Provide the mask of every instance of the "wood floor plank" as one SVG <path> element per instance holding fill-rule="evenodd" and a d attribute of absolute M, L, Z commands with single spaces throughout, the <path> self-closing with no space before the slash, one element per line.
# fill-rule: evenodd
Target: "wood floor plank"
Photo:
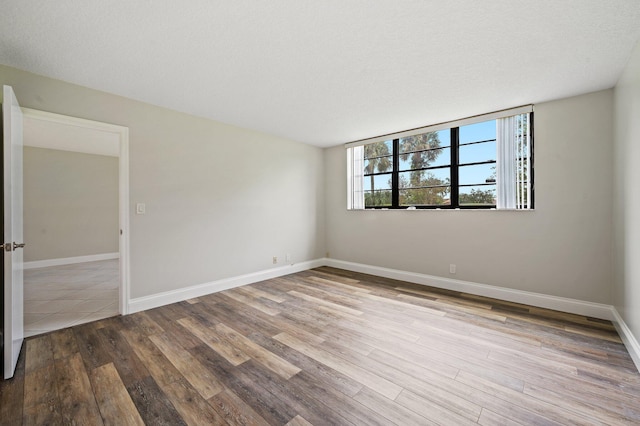
<path fill-rule="evenodd" d="M 233 392 L 227 389 L 210 398 L 208 402 L 229 425 L 234 426 L 265 426 L 269 424 L 246 403 Z"/>
<path fill-rule="evenodd" d="M 286 426 L 313 426 L 313 424 L 304 419 L 301 415 L 296 415 L 295 417 L 288 422 L 287 422 Z"/>
<path fill-rule="evenodd" d="M 60 410 L 62 419 L 65 424 L 75 424 L 98 425 L 103 424 L 101 415 L 96 402 L 91 385 L 80 354 L 76 352 L 73 356 L 56 359 L 55 364 L 56 376 L 55 381 L 60 401 Z"/>
<path fill-rule="evenodd" d="M 176 342 L 186 349 L 190 349 L 199 345 L 203 342 L 179 324 L 176 320 L 188 316 L 188 311 L 179 308 L 180 304 L 173 304 L 158 308 L 146 311 L 147 315 L 167 333 L 171 335 Z M 137 334 L 148 335 L 142 331 L 141 331 Z"/>
<path fill-rule="evenodd" d="M 112 355 L 104 344 L 103 341 L 98 334 L 99 327 L 97 323 L 88 323 L 73 328 L 74 336 L 75 336 L 78 348 L 86 367 L 87 371 L 91 371 L 96 368 L 109 363 L 112 361 Z"/>
<path fill-rule="evenodd" d="M 332 302 L 309 295 L 299 291 L 291 291 L 287 292 L 294 296 L 320 306 L 324 306 L 325 308 L 329 308 L 338 312 L 356 316 L 362 315 L 362 311 L 355 309 L 336 303 Z"/>
<path fill-rule="evenodd" d="M 270 307 L 256 299 L 241 293 L 233 290 L 228 291 L 224 292 L 225 295 L 239 302 L 244 304 L 248 307 L 258 310 L 269 315 L 276 315 L 281 312 L 277 309 L 274 309 Z"/>
<path fill-rule="evenodd" d="M 56 360 L 72 356 L 79 351 L 73 331 L 70 329 L 62 329 L 50 334 L 52 345 L 53 355 Z"/>
<path fill-rule="evenodd" d="M 202 342 L 206 344 L 221 355 L 235 366 L 239 365 L 249 360 L 249 356 L 240 350 L 222 336 L 212 333 L 212 329 L 204 326 L 200 323 L 188 317 L 178 320 L 181 325 L 198 337 Z"/>
<path fill-rule="evenodd" d="M 182 375 L 147 336 L 132 330 L 122 330 L 120 331 L 139 358 L 144 364 L 151 375 L 160 386 L 165 386 L 181 379 Z"/>
<path fill-rule="evenodd" d="M 363 388 L 359 393 L 354 396 L 354 399 L 376 412 L 380 416 L 397 425 L 438 425 L 438 423 L 432 421 L 401 405 L 396 402 L 384 397 L 377 393 L 372 391 L 367 388 Z"/>
<path fill-rule="evenodd" d="M 269 425 L 438 425 L 623 425 L 640 424 L 640 374 L 611 322 L 328 267 L 322 267 L 183 301 L 122 317 L 114 317 L 26 339 L 14 378 L 0 383 L 0 424 L 119 424 L 184 425 L 190 424 Z"/>
<path fill-rule="evenodd" d="M 164 388 L 164 391 L 186 423 L 190 425 L 218 425 L 222 426 L 228 424 L 206 400 L 202 398 L 200 394 L 185 380 L 183 380 L 173 383 Z"/>
<path fill-rule="evenodd" d="M 55 365 L 52 363 L 27 373 L 26 372 L 24 388 L 24 415 L 23 420 L 25 424 L 56 424 L 61 422 L 61 409 L 58 392 L 56 385 L 56 378 Z"/>
<path fill-rule="evenodd" d="M 26 374 L 53 364 L 54 358 L 50 335 L 46 334 L 26 341 Z"/>
<path fill-rule="evenodd" d="M 285 333 L 281 333 L 273 338 L 279 341 L 318 361 L 323 363 L 336 370 L 360 382 L 390 399 L 395 399 L 402 390 L 401 387 L 391 382 L 356 365 L 330 353 L 312 346 Z"/>
<path fill-rule="evenodd" d="M 211 374 L 186 350 L 175 343 L 165 334 L 150 335 L 149 338 L 176 368 L 198 392 L 204 399 L 208 399 L 220 392 L 224 389 L 223 385 Z"/>
<path fill-rule="evenodd" d="M 181 426 L 186 424 L 182 417 L 175 408 L 162 389 L 158 385 L 152 377 L 147 377 L 140 381 L 131 384 L 126 388 L 142 419 L 146 425 L 163 426 Z"/>
<path fill-rule="evenodd" d="M 296 413 L 307 419 L 312 423 L 318 425 L 333 425 L 346 423 L 345 421 L 336 410 L 332 410 L 325 402 L 308 391 L 307 387 L 296 387 L 292 381 L 287 381 L 266 369 L 260 368 L 256 368 L 256 363 L 252 360 L 238 368 L 251 380 L 265 392 L 271 393 L 271 398 L 278 400 L 289 407 L 291 411 Z"/>
<path fill-rule="evenodd" d="M 262 298 L 270 300 L 277 303 L 283 303 L 286 299 L 285 297 L 279 296 L 259 289 L 259 288 L 252 286 L 247 286 L 238 289 L 243 293 L 250 297 L 257 298 Z"/>
<path fill-rule="evenodd" d="M 142 380 L 149 376 L 149 372 L 145 365 L 140 360 L 121 333 L 114 327 L 114 324 L 110 324 L 96 331 L 102 341 L 105 348 L 112 354 L 111 361 L 116 368 L 125 386 L 125 387 L 132 383 Z"/>
<path fill-rule="evenodd" d="M 400 405 L 405 407 L 417 413 L 426 418 L 437 418 L 441 424 L 447 424 L 464 426 L 477 424 L 477 418 L 472 420 L 458 414 L 452 411 L 448 410 L 444 407 L 418 395 L 410 391 L 404 390 L 399 394 L 395 401 Z"/>
<path fill-rule="evenodd" d="M 204 344 L 193 349 L 193 355 L 208 369 L 214 373 L 224 384 L 230 391 L 234 393 L 253 409 L 260 416 L 270 424 L 284 424 L 297 414 L 288 406 L 281 401 L 273 398 L 270 392 L 262 388 L 242 371 L 236 368 L 226 359 L 208 345 Z"/>
<path fill-rule="evenodd" d="M 529 398 L 523 393 L 517 392 L 476 376 L 466 372 L 461 372 L 456 379 L 457 381 L 485 391 L 502 399 L 514 402 L 519 405 L 525 405 L 532 411 L 551 420 L 561 424 L 566 422 L 575 425 L 593 425 L 593 419 L 585 413 L 577 414 L 565 407 L 558 407 L 535 398 Z"/>
<path fill-rule="evenodd" d="M 325 389 L 331 389 L 348 396 L 352 396 L 358 393 L 362 389 L 363 385 L 349 377 L 312 358 L 305 355 L 274 339 L 257 332 L 255 332 L 248 336 L 262 346 L 277 354 L 281 357 L 300 367 L 303 370 L 291 379 L 302 377 L 308 382 L 318 383 L 318 386 Z"/>
<path fill-rule="evenodd" d="M 142 311 L 129 315 L 125 316 L 120 319 L 124 325 L 128 328 L 134 328 L 147 335 L 162 333 L 165 331 L 160 325 L 149 316 L 146 312 Z"/>
<path fill-rule="evenodd" d="M 256 361 L 263 365 L 275 373 L 286 379 L 290 378 L 294 375 L 301 371 L 298 367 L 292 364 L 260 346 L 225 324 L 221 323 L 216 325 L 216 331 L 222 335 L 227 341 L 231 342 L 240 350 Z"/>
<path fill-rule="evenodd" d="M 94 369 L 90 373 L 90 379 L 97 403 L 105 425 L 112 425 L 117 426 L 122 424 L 143 426 L 144 423 L 137 410 L 115 367 L 111 362 L 100 366 Z"/>
<path fill-rule="evenodd" d="M 492 411 L 487 409 L 483 409 L 479 419 L 478 420 L 478 424 L 485 426 L 523 426 L 522 424 L 515 421 Z"/>

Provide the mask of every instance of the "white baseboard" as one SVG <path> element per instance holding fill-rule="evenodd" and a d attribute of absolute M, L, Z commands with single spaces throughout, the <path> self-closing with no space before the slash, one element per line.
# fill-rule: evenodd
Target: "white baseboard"
<path fill-rule="evenodd" d="M 612 314 L 614 318 L 613 323 L 637 368 L 640 373 L 640 344 L 620 315 L 615 307 L 611 307 Z"/>
<path fill-rule="evenodd" d="M 317 259 L 276 268 L 256 272 L 197 285 L 137 298 L 130 299 L 128 306 L 128 312 L 133 313 L 201 296 L 257 282 L 299 272 L 326 265 L 324 259 Z"/>
<path fill-rule="evenodd" d="M 429 275 L 350 262 L 333 259 L 325 259 L 325 264 L 329 266 L 408 282 L 456 291 L 539 307 L 587 316 L 601 319 L 614 320 L 610 305 L 601 304 L 531 292 L 506 288 L 466 281 L 452 279 Z"/>
<path fill-rule="evenodd" d="M 119 257 L 119 253 L 108 253 L 92 255 L 73 257 L 42 260 L 38 261 L 24 262 L 24 269 L 30 269 L 73 264 L 105 260 L 118 259 Z"/>

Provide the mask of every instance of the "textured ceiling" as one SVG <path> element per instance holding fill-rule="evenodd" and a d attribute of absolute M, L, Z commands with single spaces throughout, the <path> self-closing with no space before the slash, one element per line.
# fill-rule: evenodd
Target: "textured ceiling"
<path fill-rule="evenodd" d="M 181 111 L 319 146 L 327 146 L 530 103 L 540 102 L 613 87 L 640 35 L 640 0 L 418 0 L 270 0 L 193 0 L 182 2 L 170 0 L 0 0 L 0 63 L 28 71 Z"/>

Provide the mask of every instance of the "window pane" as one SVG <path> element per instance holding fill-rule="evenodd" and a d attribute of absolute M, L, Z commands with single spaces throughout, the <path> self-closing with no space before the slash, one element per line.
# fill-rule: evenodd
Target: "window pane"
<path fill-rule="evenodd" d="M 459 136 L 460 144 L 489 140 L 496 140 L 496 123 L 495 119 L 490 121 L 482 122 L 460 127 L 459 130 Z"/>
<path fill-rule="evenodd" d="M 496 205 L 496 189 L 495 185 L 489 186 L 484 186 L 479 186 L 461 187 L 459 190 L 459 197 L 460 205 Z"/>
<path fill-rule="evenodd" d="M 382 191 L 369 192 L 365 192 L 365 208 L 378 207 L 391 207 L 392 201 L 392 195 L 391 190 L 380 190 Z"/>
<path fill-rule="evenodd" d="M 450 168 L 423 171 L 403 172 L 399 174 L 400 206 L 419 205 L 438 205 L 449 204 L 450 185 Z"/>
<path fill-rule="evenodd" d="M 482 165 L 464 166 L 459 167 L 459 185 L 469 185 L 487 183 L 495 181 L 495 164 L 480 164 Z"/>
<path fill-rule="evenodd" d="M 436 149 L 435 150 L 415 152 L 414 153 L 400 154 L 399 163 L 399 170 L 402 171 L 426 167 L 441 166 L 446 166 L 450 165 L 451 156 L 450 147 Z"/>
<path fill-rule="evenodd" d="M 391 178 L 392 180 L 391 174 L 383 174 L 385 175 L 368 176 L 364 177 L 364 186 L 365 208 L 377 206 L 391 206 Z"/>
<path fill-rule="evenodd" d="M 480 143 L 460 146 L 459 151 L 459 164 L 463 165 L 464 164 L 487 161 L 496 161 L 496 142 L 494 140 L 490 142 Z"/>
<path fill-rule="evenodd" d="M 393 148 L 392 141 L 385 141 L 366 145 L 364 145 L 364 174 L 366 175 L 375 173 L 390 172 L 393 166 Z"/>
<path fill-rule="evenodd" d="M 380 157 L 372 159 L 365 159 L 364 164 L 364 174 L 366 175 L 378 173 L 388 172 L 392 171 L 393 164 L 393 160 L 391 156 L 387 157 Z"/>
<path fill-rule="evenodd" d="M 439 188 L 406 189 L 401 189 L 399 196 L 400 206 L 406 207 L 413 206 L 438 205 L 450 205 L 450 200 L 449 196 L 450 192 L 450 186 Z"/>
<path fill-rule="evenodd" d="M 392 176 L 391 174 L 382 174 L 384 175 L 366 176 L 364 179 L 364 190 L 369 192 L 373 190 L 388 189 L 390 190 L 392 186 L 391 182 Z"/>

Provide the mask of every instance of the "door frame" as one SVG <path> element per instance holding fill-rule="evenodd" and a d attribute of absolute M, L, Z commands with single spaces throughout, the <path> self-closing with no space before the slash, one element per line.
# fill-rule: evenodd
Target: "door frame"
<path fill-rule="evenodd" d="M 22 108 L 24 119 L 37 120 L 53 123 L 79 127 L 85 129 L 110 133 L 118 137 L 119 179 L 119 227 L 120 231 L 119 246 L 119 293 L 118 302 L 120 315 L 125 315 L 129 313 L 130 290 L 130 272 L 129 219 L 129 128 L 123 126 L 52 113 L 28 108 Z"/>

